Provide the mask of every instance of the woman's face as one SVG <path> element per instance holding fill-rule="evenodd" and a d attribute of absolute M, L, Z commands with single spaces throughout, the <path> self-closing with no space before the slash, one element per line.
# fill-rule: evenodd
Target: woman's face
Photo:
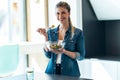
<path fill-rule="evenodd" d="M 61 24 L 65 24 L 68 23 L 68 19 L 70 15 L 70 14 L 66 8 L 62 7 L 58 7 L 57 9 L 56 7 L 56 13 L 57 19 Z"/>

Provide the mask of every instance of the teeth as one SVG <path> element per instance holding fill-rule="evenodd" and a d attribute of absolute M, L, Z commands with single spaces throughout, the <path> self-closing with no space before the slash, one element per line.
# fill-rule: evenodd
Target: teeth
<path fill-rule="evenodd" d="M 65 19 L 61 19 L 59 20 L 63 20 Z"/>

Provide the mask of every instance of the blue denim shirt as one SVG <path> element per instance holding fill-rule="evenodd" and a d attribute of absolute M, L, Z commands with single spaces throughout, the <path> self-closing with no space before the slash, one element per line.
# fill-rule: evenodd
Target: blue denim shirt
<path fill-rule="evenodd" d="M 76 28 L 75 28 L 73 37 L 71 37 L 71 27 L 69 27 L 65 34 L 65 36 L 63 42 L 65 43 L 64 48 L 65 49 L 69 51 L 76 52 L 76 59 L 73 59 L 68 56 L 64 54 L 62 54 L 61 63 L 61 75 L 74 76 L 75 76 L 79 77 L 80 75 L 79 67 L 77 61 L 78 60 L 83 60 L 85 56 L 85 52 L 84 39 L 83 33 L 80 29 Z M 46 52 L 45 50 L 45 54 L 49 59 L 50 57 L 50 60 L 47 67 L 45 72 L 50 74 L 54 74 L 55 73 L 56 59 L 57 55 L 51 52 Z M 57 41 L 58 39 L 58 34 L 59 26 L 53 29 L 49 29 L 47 33 L 48 33 L 48 40 L 51 41 Z"/>

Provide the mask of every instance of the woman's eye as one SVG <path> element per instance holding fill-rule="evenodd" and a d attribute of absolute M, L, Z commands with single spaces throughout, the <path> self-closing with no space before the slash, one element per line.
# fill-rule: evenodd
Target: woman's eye
<path fill-rule="evenodd" d="M 56 14 L 59 15 L 59 13 Z"/>

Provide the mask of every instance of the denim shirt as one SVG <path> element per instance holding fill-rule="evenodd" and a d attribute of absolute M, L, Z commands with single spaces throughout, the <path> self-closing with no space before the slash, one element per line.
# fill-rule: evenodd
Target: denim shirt
<path fill-rule="evenodd" d="M 73 59 L 68 56 L 64 54 L 62 54 L 61 63 L 61 75 L 76 76 L 80 76 L 80 73 L 79 68 L 77 62 L 77 60 L 83 60 L 85 56 L 85 51 L 84 38 L 83 33 L 80 29 L 76 28 L 75 27 L 73 38 L 71 35 L 71 25 L 66 32 L 65 35 L 63 42 L 65 43 L 64 48 L 64 49 L 72 52 L 76 52 L 76 59 Z M 47 67 L 45 72 L 50 74 L 54 74 L 55 72 L 56 67 L 55 69 L 56 59 L 57 55 L 51 52 L 47 52 L 44 50 L 45 51 L 45 55 L 49 58 L 50 58 L 50 60 Z M 48 33 L 48 40 L 51 41 L 58 41 L 58 36 L 59 26 L 53 29 L 49 29 L 47 33 Z"/>

